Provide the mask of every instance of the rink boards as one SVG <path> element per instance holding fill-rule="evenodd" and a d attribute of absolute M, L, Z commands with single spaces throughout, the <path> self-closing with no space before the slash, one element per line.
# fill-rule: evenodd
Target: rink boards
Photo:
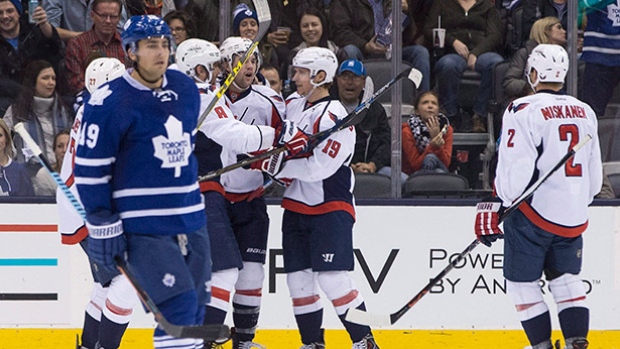
<path fill-rule="evenodd" d="M 54 204 L 0 204 L 0 321 L 0 327 L 11 329 L 73 329 L 81 327 L 84 306 L 88 300 L 92 282 L 85 257 L 79 246 L 63 246 L 56 231 L 57 213 Z M 462 250 L 474 239 L 472 228 L 475 209 L 471 206 L 358 206 L 354 235 L 356 264 L 353 276 L 372 313 L 392 313 L 400 308 L 435 276 Z M 506 291 L 502 275 L 502 241 L 491 248 L 479 246 L 398 322 L 387 330 L 470 331 L 495 330 L 512 332 L 521 328 Z M 588 303 L 591 309 L 591 329 L 618 334 L 620 324 L 620 207 L 590 207 L 590 225 L 584 236 L 584 265 L 581 277 L 588 292 Z M 282 266 L 280 235 L 282 209 L 277 206 L 268 206 L 271 223 L 260 327 L 269 330 L 295 330 L 295 323 Z M 130 328 L 153 328 L 154 322 L 138 307 Z M 326 310 L 324 324 L 329 329 L 343 328 L 323 295 Z M 545 284 L 541 282 L 552 311 L 556 308 Z M 554 318 L 554 329 L 559 326 Z"/>

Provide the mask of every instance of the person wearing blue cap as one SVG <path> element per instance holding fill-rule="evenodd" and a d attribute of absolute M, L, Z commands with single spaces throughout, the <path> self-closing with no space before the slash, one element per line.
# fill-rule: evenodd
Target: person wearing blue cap
<path fill-rule="evenodd" d="M 351 167 L 355 173 L 377 173 L 391 177 L 391 131 L 386 112 L 381 103 L 372 103 L 366 115 L 355 125 L 356 131 L 356 138 L 355 151 L 351 163 Z M 348 112 L 353 112 L 361 102 L 361 98 L 367 76 L 365 68 L 361 61 L 354 59 L 348 59 L 340 65 L 336 79 L 338 92 L 338 98 Z"/>
<path fill-rule="evenodd" d="M 235 9 L 233 13 L 233 32 L 235 36 L 239 36 L 253 40 L 255 39 L 258 32 L 258 18 L 256 12 L 249 7 L 244 3 L 240 3 Z"/>
<path fill-rule="evenodd" d="M 60 40 L 56 31 L 47 20 L 47 14 L 41 6 L 37 6 L 32 15 L 33 24 L 26 21 L 19 21 L 24 12 L 20 0 L 0 0 L 0 15 L 2 19 L 0 26 L 0 97 L 0 115 L 4 115 L 5 110 L 17 96 L 27 63 L 33 60 L 44 59 L 50 62 L 56 69 L 62 57 Z"/>

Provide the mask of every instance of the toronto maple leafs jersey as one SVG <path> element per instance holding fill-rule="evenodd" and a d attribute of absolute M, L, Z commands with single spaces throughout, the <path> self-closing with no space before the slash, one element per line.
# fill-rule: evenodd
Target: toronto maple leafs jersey
<path fill-rule="evenodd" d="M 58 229 L 61 234 L 61 242 L 64 244 L 75 244 L 80 242 L 88 235 L 88 231 L 81 216 L 77 212 L 76 210 L 66 197 L 61 189 L 57 187 L 56 197 L 57 207 L 59 215 L 59 220 Z M 82 123 L 84 108 L 83 103 L 78 110 L 72 127 L 70 133 L 70 137 L 60 170 L 60 177 L 70 190 L 77 200 L 81 203 L 75 182 L 74 172 L 75 152 L 79 141 L 80 127 Z"/>
<path fill-rule="evenodd" d="M 252 86 L 239 95 L 228 90 L 225 95 L 225 103 L 232 111 L 236 119 L 250 125 L 266 125 L 276 129 L 281 126 L 282 118 L 285 111 L 285 107 L 282 99 L 275 91 L 268 87 L 259 85 L 250 85 Z M 263 181 L 263 174 L 259 171 L 251 170 L 239 168 L 222 175 L 221 182 L 226 191 L 227 199 L 234 202 L 244 200 L 254 191 L 262 187 Z M 230 156 L 229 163 L 233 163 L 237 162 L 236 154 L 229 152 Z"/>
<path fill-rule="evenodd" d="M 303 214 L 315 215 L 338 211 L 344 211 L 350 213 L 355 219 L 355 213 L 353 197 L 354 175 L 350 167 L 356 140 L 355 127 L 349 127 L 333 134 L 313 149 L 311 156 L 286 161 L 281 171 L 276 177 L 293 179 L 291 185 L 285 189 L 282 207 L 288 210 Z M 327 97 L 313 103 L 307 103 L 306 99 L 295 93 L 287 98 L 286 111 L 287 119 L 293 121 L 300 129 L 309 134 L 313 134 L 333 127 L 337 121 L 343 119 L 348 113 L 339 101 Z"/>
<path fill-rule="evenodd" d="M 75 180 L 88 217 L 119 213 L 126 233 L 169 235 L 193 232 L 206 224 L 204 208 L 197 181 L 198 171 L 197 159 L 192 154 L 200 105 L 198 89 L 192 80 L 178 71 L 167 70 L 163 78 L 162 88 L 151 90 L 131 77 L 131 68 L 122 77 L 102 86 L 93 93 L 85 106 L 75 162 Z"/>
<path fill-rule="evenodd" d="M 220 99 L 213 109 L 207 116 L 200 127 L 197 135 L 195 152 L 199 165 L 199 175 L 203 175 L 231 164 L 233 159 L 236 159 L 236 154 L 258 151 L 271 147 L 274 141 L 275 130 L 271 126 L 261 125 L 249 125 L 236 120 L 231 110 L 225 105 L 224 100 Z M 213 85 L 197 83 L 200 94 L 201 101 L 200 114 L 204 113 L 206 108 L 216 96 L 212 91 Z M 224 189 L 220 183 L 220 178 L 216 177 L 200 183 L 201 191 L 217 191 L 224 195 Z"/>
<path fill-rule="evenodd" d="M 539 178 L 549 172 L 567 153 L 574 146 L 588 135 L 592 137 L 568 162 L 547 179 L 519 209 L 536 225 L 549 232 L 566 237 L 576 237 L 587 228 L 587 208 L 602 186 L 602 168 L 596 115 L 588 105 L 571 96 L 550 91 L 540 91 L 536 94 L 515 100 L 504 113 L 495 187 L 497 194 L 503 201 L 504 206 L 508 206 Z"/>

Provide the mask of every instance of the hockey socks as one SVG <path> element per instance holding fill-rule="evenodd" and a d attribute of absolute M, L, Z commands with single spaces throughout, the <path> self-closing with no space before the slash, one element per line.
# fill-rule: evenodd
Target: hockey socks
<path fill-rule="evenodd" d="M 82 341 L 81 348 L 94 349 L 99 337 L 99 327 L 100 323 L 87 312 L 86 311 L 85 316 L 83 329 L 81 337 L 81 343 Z"/>
<path fill-rule="evenodd" d="M 252 341 L 255 335 L 260 310 L 260 306 L 245 306 L 233 302 L 233 321 L 235 325 L 235 332 L 234 336 L 236 340 L 243 341 Z"/>
<path fill-rule="evenodd" d="M 323 319 L 323 308 L 318 310 L 310 313 L 300 314 L 295 315 L 296 322 L 301 336 L 302 343 L 306 344 L 317 343 L 324 343 L 323 332 L 321 328 Z"/>
<path fill-rule="evenodd" d="M 99 347 L 106 349 L 115 349 L 119 347 L 121 340 L 129 322 L 122 324 L 116 323 L 107 318 L 104 314 L 102 317 L 99 328 Z"/>
<path fill-rule="evenodd" d="M 589 309 L 581 307 L 570 307 L 572 308 L 567 308 L 558 313 L 560 325 L 564 338 L 568 340 L 574 338 L 586 338 L 589 330 Z"/>
<path fill-rule="evenodd" d="M 225 321 L 225 317 L 226 319 L 227 312 L 217 308 L 209 306 L 207 306 L 206 311 L 206 313 L 204 319 L 204 324 L 223 324 Z"/>
<path fill-rule="evenodd" d="M 351 340 L 355 343 L 360 341 L 367 335 L 371 332 L 370 327 L 353 323 L 345 320 L 346 316 L 346 313 L 338 316 L 340 319 L 350 336 Z M 366 311 L 365 305 L 366 304 L 362 302 L 356 309 L 363 311 Z"/>
<path fill-rule="evenodd" d="M 547 312 L 525 321 L 521 321 L 523 329 L 524 329 L 533 349 L 546 349 L 551 347 L 551 341 L 550 341 L 552 329 L 550 315 L 549 310 Z"/>

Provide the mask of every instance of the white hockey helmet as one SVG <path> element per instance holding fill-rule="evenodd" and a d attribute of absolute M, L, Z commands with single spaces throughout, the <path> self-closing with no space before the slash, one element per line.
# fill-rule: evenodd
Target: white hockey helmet
<path fill-rule="evenodd" d="M 125 71 L 125 65 L 115 58 L 103 57 L 93 60 L 88 66 L 85 72 L 85 85 L 89 93 L 93 92 L 100 86 L 123 75 Z"/>
<path fill-rule="evenodd" d="M 252 40 L 236 36 L 231 36 L 224 40 L 220 46 L 221 57 L 223 61 L 229 65 L 231 65 L 235 55 L 242 55 L 250 48 L 252 44 Z M 262 57 L 257 47 L 254 52 L 257 58 L 259 68 L 262 64 Z"/>
<path fill-rule="evenodd" d="M 553 44 L 540 44 L 535 47 L 529 56 L 525 72 L 532 89 L 541 82 L 558 83 L 563 83 L 568 70 L 569 64 L 568 54 L 562 46 Z M 533 68 L 537 73 L 537 78 L 535 82 L 530 81 L 530 74 Z"/>
<path fill-rule="evenodd" d="M 292 60 L 292 66 L 302 68 L 308 69 L 312 80 L 320 71 L 324 71 L 326 73 L 326 77 L 321 83 L 317 84 L 311 81 L 312 85 L 317 86 L 332 82 L 338 67 L 338 61 L 335 54 L 330 49 L 319 47 L 310 47 L 299 50 Z"/>
<path fill-rule="evenodd" d="M 176 63 L 179 70 L 193 79 L 197 79 L 195 68 L 200 65 L 204 66 L 208 72 L 208 76 L 205 82 L 209 82 L 213 76 L 214 64 L 220 61 L 220 51 L 217 46 L 210 42 L 202 39 L 191 38 L 184 41 L 177 47 L 176 54 Z"/>

